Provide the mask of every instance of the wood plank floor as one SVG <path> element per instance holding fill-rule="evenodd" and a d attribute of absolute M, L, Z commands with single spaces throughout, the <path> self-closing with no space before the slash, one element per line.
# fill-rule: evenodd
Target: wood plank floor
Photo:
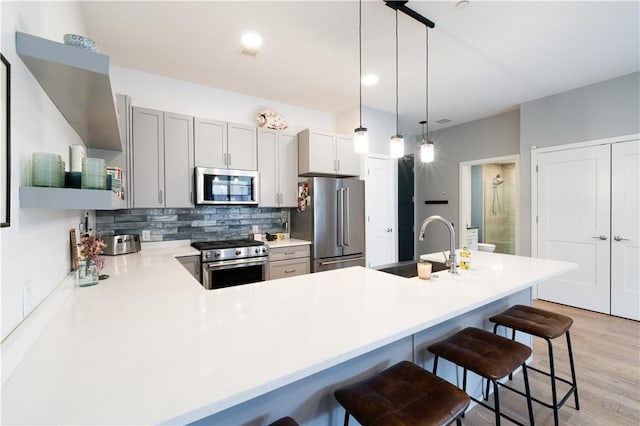
<path fill-rule="evenodd" d="M 640 322 L 620 318 L 548 302 L 535 300 L 533 306 L 567 315 L 575 320 L 570 331 L 577 376 L 580 410 L 575 410 L 573 395 L 560 410 L 560 425 L 629 426 L 640 426 Z M 500 392 L 501 410 L 528 425 L 526 402 L 522 397 L 505 389 Z M 553 344 L 557 374 L 561 377 L 570 378 L 570 368 L 567 359 L 566 338 L 554 339 Z M 540 400 L 551 401 L 550 382 L 548 378 L 530 370 L 531 392 Z M 486 425 L 495 423 L 493 412 L 477 405 L 463 420 L 464 425 Z M 545 371 L 549 371 L 547 344 L 543 339 L 533 338 L 534 361 L 532 365 Z M 553 410 L 533 402 L 535 425 L 553 425 Z M 518 374 L 513 381 L 515 388 L 524 389 L 522 374 Z M 558 394 L 563 395 L 568 387 L 559 386 Z M 509 420 L 503 419 L 503 424 L 510 425 Z"/>

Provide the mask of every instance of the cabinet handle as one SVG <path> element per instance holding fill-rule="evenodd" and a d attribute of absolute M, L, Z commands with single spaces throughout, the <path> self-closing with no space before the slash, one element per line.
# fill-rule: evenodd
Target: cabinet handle
<path fill-rule="evenodd" d="M 334 160 L 334 168 L 337 173 L 340 169 L 340 164 L 339 160 Z"/>
<path fill-rule="evenodd" d="M 607 236 L 605 235 L 601 235 L 597 236 L 592 236 L 591 238 L 595 239 L 606 240 L 607 240 Z"/>
<path fill-rule="evenodd" d="M 295 254 L 295 252 L 284 252 L 283 255 L 291 255 Z"/>
<path fill-rule="evenodd" d="M 296 272 L 295 268 L 294 270 L 284 270 L 284 273 L 292 273 Z"/>
<path fill-rule="evenodd" d="M 621 237 L 618 234 L 616 237 L 615 235 L 613 239 L 616 241 L 630 241 L 630 239 Z"/>
<path fill-rule="evenodd" d="M 232 162 L 231 158 L 231 154 L 227 154 L 228 160 L 228 164 L 226 164 L 230 166 Z"/>
<path fill-rule="evenodd" d="M 158 195 L 158 202 L 159 204 L 163 204 L 163 191 L 161 190 L 159 190 Z"/>

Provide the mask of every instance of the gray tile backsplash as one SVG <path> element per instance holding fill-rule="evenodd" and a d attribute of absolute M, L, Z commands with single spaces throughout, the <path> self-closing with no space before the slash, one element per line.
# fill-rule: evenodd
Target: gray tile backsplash
<path fill-rule="evenodd" d="M 96 228 L 101 235 L 142 234 L 142 230 L 149 230 L 151 235 L 151 241 L 163 241 L 189 239 L 196 241 L 247 238 L 251 232 L 251 225 L 258 225 L 261 232 L 284 232 L 285 223 L 289 218 L 289 209 L 282 208 L 220 207 L 196 207 L 191 209 L 135 209 L 104 211 L 96 211 Z"/>

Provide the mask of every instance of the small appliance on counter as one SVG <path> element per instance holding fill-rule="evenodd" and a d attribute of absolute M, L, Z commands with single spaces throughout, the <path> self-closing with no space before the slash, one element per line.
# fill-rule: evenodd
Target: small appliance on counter
<path fill-rule="evenodd" d="M 103 255 L 119 255 L 123 254 L 136 253 L 141 250 L 139 235 L 131 234 L 125 235 L 116 235 L 103 237 L 103 242 L 107 245 L 103 250 Z"/>

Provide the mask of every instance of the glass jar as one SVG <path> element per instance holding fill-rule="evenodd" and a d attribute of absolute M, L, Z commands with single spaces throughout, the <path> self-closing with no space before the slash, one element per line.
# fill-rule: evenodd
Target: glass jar
<path fill-rule="evenodd" d="M 91 259 L 82 259 L 79 264 L 78 275 L 78 285 L 81 287 L 85 287 L 94 285 L 98 284 L 99 280 L 99 272 L 95 262 Z"/>

